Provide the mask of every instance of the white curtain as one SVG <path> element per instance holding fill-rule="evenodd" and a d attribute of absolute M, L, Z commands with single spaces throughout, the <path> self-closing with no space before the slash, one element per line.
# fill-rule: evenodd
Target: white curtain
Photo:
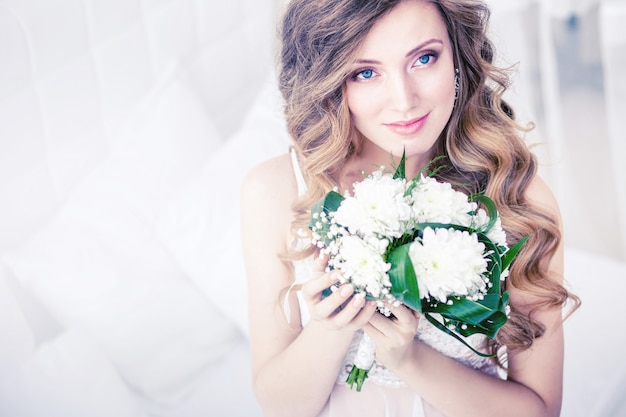
<path fill-rule="evenodd" d="M 602 1 L 599 13 L 599 22 L 604 81 L 604 88 L 611 160 L 615 186 L 615 192 L 619 214 L 616 230 L 621 237 L 621 257 L 626 260 L 626 126 L 624 118 L 626 114 L 626 41 L 626 1 L 622 0 Z"/>
<path fill-rule="evenodd" d="M 490 0 L 492 11 L 491 30 L 501 65 L 517 64 L 514 86 L 508 94 L 521 122 L 533 121 L 537 128 L 529 134 L 528 141 L 539 146 L 535 147 L 540 159 L 542 176 L 548 181 L 560 202 L 568 245 L 616 259 L 626 260 L 626 168 L 622 162 L 626 157 L 626 131 L 621 119 L 626 115 L 625 80 L 618 74 L 626 74 L 626 31 L 624 25 L 626 14 L 626 0 L 554 0 L 550 1 L 528 0 L 506 1 Z"/>

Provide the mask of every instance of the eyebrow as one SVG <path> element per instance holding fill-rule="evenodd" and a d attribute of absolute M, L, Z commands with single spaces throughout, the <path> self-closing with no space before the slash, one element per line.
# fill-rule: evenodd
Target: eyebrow
<path fill-rule="evenodd" d="M 408 58 L 426 46 L 432 43 L 437 43 L 443 45 L 443 41 L 437 38 L 433 38 L 428 40 L 421 43 L 409 51 L 409 52 L 404 56 Z M 376 60 L 366 59 L 360 59 L 355 62 L 358 64 L 381 64 L 381 62 Z"/>

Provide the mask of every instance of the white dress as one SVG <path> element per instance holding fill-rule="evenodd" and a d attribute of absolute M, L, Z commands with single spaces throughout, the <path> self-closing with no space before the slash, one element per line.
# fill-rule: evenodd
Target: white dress
<path fill-rule="evenodd" d="M 358 330 L 347 353 L 328 402 L 319 417 L 425 417 L 424 408 L 421 397 L 411 390 L 394 374 L 376 361 L 359 393 L 345 382 L 353 365 L 353 361 L 364 333 Z M 492 359 L 481 357 L 460 342 L 438 329 L 426 320 L 420 320 L 416 336 L 425 343 L 440 352 L 466 365 L 491 375 L 503 377 L 498 368 Z M 311 259 L 294 262 L 295 284 L 302 284 L 311 278 Z M 292 149 L 291 155 L 299 194 L 305 193 L 306 187 L 295 153 Z M 484 335 L 477 334 L 464 339 L 475 348 L 480 350 L 486 339 Z M 297 293 L 303 326 L 309 319 L 308 310 L 299 293 Z M 296 239 L 293 244 L 300 249 L 308 243 L 303 239 Z M 287 301 L 288 293 L 284 305 L 286 317 L 290 317 L 289 306 Z"/>

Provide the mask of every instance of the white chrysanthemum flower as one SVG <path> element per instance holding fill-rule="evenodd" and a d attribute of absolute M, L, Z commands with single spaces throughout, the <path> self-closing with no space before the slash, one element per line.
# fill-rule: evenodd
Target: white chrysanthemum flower
<path fill-rule="evenodd" d="M 347 228 L 353 233 L 364 235 L 375 234 L 380 237 L 399 237 L 407 231 L 411 217 L 411 210 L 410 205 L 405 196 L 406 184 L 405 179 L 393 179 L 392 175 L 384 173 L 380 169 L 354 185 L 354 195 L 346 197 L 334 215 L 336 222 Z"/>
<path fill-rule="evenodd" d="M 366 241 L 357 236 L 343 236 L 338 242 L 337 254 L 330 262 L 334 268 L 342 271 L 345 280 L 352 283 L 356 292 L 365 291 L 375 298 L 381 297 L 391 285 L 387 272 L 390 268 L 390 264 L 386 263 L 383 259 L 382 255 L 387 247 L 388 240 L 372 238 Z"/>
<path fill-rule="evenodd" d="M 488 238 L 498 246 L 508 247 L 506 240 L 506 234 L 502 227 L 501 220 L 499 216 L 493 226 L 486 234 Z M 486 226 L 489 221 L 489 217 L 487 213 L 484 209 L 479 209 L 475 215 L 473 219 L 474 224 L 474 228 L 480 231 Z"/>
<path fill-rule="evenodd" d="M 446 302 L 450 296 L 479 296 L 485 292 L 487 284 L 483 275 L 487 270 L 487 261 L 483 255 L 485 246 L 477 240 L 477 235 L 453 229 L 438 229 L 426 228 L 420 241 L 416 240 L 410 247 L 409 256 L 412 262 L 418 282 L 421 298 L 433 298 L 441 302 Z"/>
<path fill-rule="evenodd" d="M 422 175 L 416 186 L 411 193 L 411 199 L 414 218 L 417 223 L 429 222 L 450 223 L 465 226 L 469 226 L 472 220 L 470 213 L 477 207 L 476 203 L 469 201 L 467 195 L 452 188 L 451 184 L 440 182 L 431 177 L 425 177 Z"/>

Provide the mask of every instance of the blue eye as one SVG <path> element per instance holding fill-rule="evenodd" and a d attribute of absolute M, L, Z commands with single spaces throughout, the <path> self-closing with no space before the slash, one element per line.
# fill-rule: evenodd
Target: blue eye
<path fill-rule="evenodd" d="M 425 65 L 429 63 L 432 57 L 432 55 L 423 55 L 418 58 L 418 62 L 423 65 Z"/>
<path fill-rule="evenodd" d="M 414 66 L 418 67 L 425 66 L 429 66 L 435 63 L 439 55 L 437 52 L 433 51 L 428 51 L 419 56 L 414 65 Z"/>
<path fill-rule="evenodd" d="M 360 71 L 357 75 L 356 73 L 357 77 L 364 79 L 369 79 L 373 77 L 374 75 L 374 74 L 373 70 L 369 69 L 365 69 L 367 70 Z"/>
<path fill-rule="evenodd" d="M 366 69 L 361 68 L 356 70 L 350 75 L 350 79 L 354 81 L 367 81 L 372 80 L 379 76 L 375 70 L 370 68 L 364 68 Z"/>

